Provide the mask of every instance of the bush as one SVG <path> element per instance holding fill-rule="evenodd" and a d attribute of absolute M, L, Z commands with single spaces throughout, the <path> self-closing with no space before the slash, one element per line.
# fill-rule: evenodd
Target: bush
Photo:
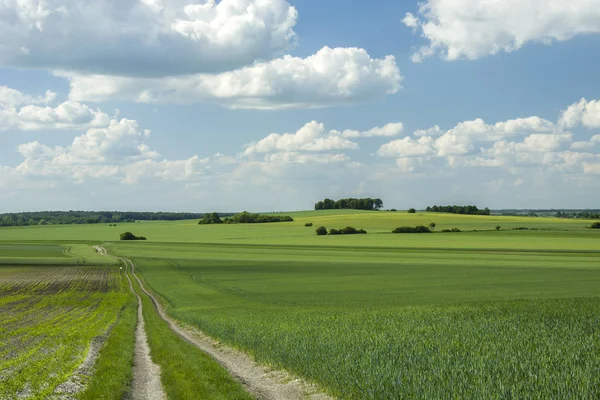
<path fill-rule="evenodd" d="M 357 229 L 349 226 L 341 229 L 333 229 L 333 228 L 329 231 L 329 235 L 343 235 L 362 234 L 367 234 L 366 230 L 361 229 Z"/>
<path fill-rule="evenodd" d="M 416 210 L 414 208 L 410 208 L 408 211 L 408 213 L 414 214 L 415 212 L 416 214 Z"/>
<path fill-rule="evenodd" d="M 599 222 L 595 222 L 591 225 L 591 229 L 600 229 L 600 220 Z"/>
<path fill-rule="evenodd" d="M 313 225 L 314 224 L 309 222 L 304 225 L 306 227 L 312 227 Z"/>
<path fill-rule="evenodd" d="M 320 236 L 327 235 L 327 231 L 326 227 L 322 226 L 316 229 L 316 234 Z"/>
<path fill-rule="evenodd" d="M 501 226 L 499 225 L 497 225 L 495 229 L 497 230 L 495 231 L 500 231 L 501 230 Z"/>
<path fill-rule="evenodd" d="M 392 212 L 396 212 L 398 210 L 393 208 L 388 211 Z"/>
<path fill-rule="evenodd" d="M 430 229 L 429 228 L 425 226 L 408 227 L 404 226 L 406 227 L 399 227 L 393 230 L 392 233 L 431 233 Z"/>
<path fill-rule="evenodd" d="M 135 236 L 133 233 L 129 232 L 125 232 L 120 235 L 120 240 L 124 241 L 129 240 L 129 241 L 136 240 L 147 240 L 147 238 L 142 236 Z"/>
<path fill-rule="evenodd" d="M 457 228 L 454 228 L 450 229 L 445 229 L 441 231 L 444 233 L 461 232 L 461 230 Z"/>

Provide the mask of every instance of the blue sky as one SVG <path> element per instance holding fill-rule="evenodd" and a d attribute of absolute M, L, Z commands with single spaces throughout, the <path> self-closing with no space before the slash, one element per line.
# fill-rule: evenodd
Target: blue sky
<path fill-rule="evenodd" d="M 74 0 L 10 0 L 0 4 L 0 36 L 12 38 L 0 47 L 0 212 L 55 209 L 102 209 L 207 211 L 246 210 L 257 211 L 307 209 L 322 197 L 381 197 L 388 208 L 424 207 L 436 203 L 466 203 L 495 208 L 598 208 L 594 200 L 600 193 L 600 33 L 600 11 L 594 0 L 544 1 L 438 0 L 370 3 L 341 1 L 230 0 L 214 1 L 174 0 L 97 0 L 81 3 Z"/>

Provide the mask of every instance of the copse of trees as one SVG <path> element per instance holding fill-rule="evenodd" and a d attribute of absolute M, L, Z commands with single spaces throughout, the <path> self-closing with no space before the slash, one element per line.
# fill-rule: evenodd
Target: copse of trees
<path fill-rule="evenodd" d="M 409 210 L 408 208 L 408 213 L 414 214 L 415 212 L 416 214 L 416 210 L 414 208 L 410 208 Z"/>
<path fill-rule="evenodd" d="M 205 214 L 199 222 L 199 224 L 203 225 L 218 224 L 222 224 L 223 222 L 220 217 L 218 213 L 215 212 L 211 213 Z"/>
<path fill-rule="evenodd" d="M 591 225 L 591 229 L 600 229 L 600 220 L 599 222 L 595 222 Z"/>
<path fill-rule="evenodd" d="M 478 209 L 475 205 L 459 206 L 455 205 L 451 206 L 439 206 L 435 205 L 432 207 L 427 207 L 426 210 L 428 212 L 451 213 L 456 214 L 481 215 L 490 215 L 491 213 L 490 209 L 486 207 L 482 210 Z"/>
<path fill-rule="evenodd" d="M 288 216 L 270 215 L 251 213 L 245 211 L 240 213 L 236 214 L 229 218 L 225 218 L 222 222 L 229 224 L 240 224 L 263 223 L 290 222 L 294 221 L 292 217 Z"/>
<path fill-rule="evenodd" d="M 147 238 L 142 236 L 137 236 L 130 232 L 125 232 L 120 235 L 120 240 L 124 241 L 147 240 Z"/>
<path fill-rule="evenodd" d="M 336 201 L 331 199 L 325 199 L 316 203 L 314 208 L 317 210 L 342 209 L 374 210 L 379 210 L 383 207 L 383 203 L 381 199 L 375 198 L 376 199 L 370 198 L 347 198 L 345 199 L 341 199 Z"/>
<path fill-rule="evenodd" d="M 424 226 L 420 226 L 412 227 L 404 226 L 406 227 L 400 227 L 396 228 L 391 232 L 394 233 L 431 233 L 431 231 L 428 227 Z"/>
<path fill-rule="evenodd" d="M 323 236 L 327 235 L 327 228 L 323 226 L 321 226 L 316 229 L 316 234 L 319 236 Z"/>
<path fill-rule="evenodd" d="M 199 213 L 182 213 L 160 212 L 128 212 L 106 211 L 44 211 L 40 212 L 9 213 L 0 214 L 0 226 L 20 226 L 43 225 L 74 224 L 122 223 L 140 221 L 163 220 L 168 221 L 197 219 L 203 216 Z"/>

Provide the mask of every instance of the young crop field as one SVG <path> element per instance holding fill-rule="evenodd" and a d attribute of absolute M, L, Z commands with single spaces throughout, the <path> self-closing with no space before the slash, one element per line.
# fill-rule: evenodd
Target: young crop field
<path fill-rule="evenodd" d="M 0 399 L 36 399 L 59 398 L 66 393 L 76 393 L 79 388 L 80 381 L 68 381 L 85 357 L 93 339 L 105 334 L 125 304 L 127 296 L 117 268 L 105 266 L 93 267 L 65 266 L 14 266 L 2 265 L 0 269 Z M 32 246 L 18 249 L 30 257 L 38 251 L 50 254 L 60 253 L 60 246 Z M 15 251 L 16 245 L 9 250 L 5 251 Z"/>
<path fill-rule="evenodd" d="M 271 245 L 255 237 L 239 244 L 226 240 L 210 244 L 158 243 L 112 244 L 111 251 L 134 259 L 149 287 L 163 298 L 171 316 L 198 327 L 217 338 L 248 352 L 263 363 L 288 370 L 319 384 L 339 399 L 429 398 L 597 398 L 600 394 L 600 288 L 600 235 L 584 228 L 579 220 L 580 229 L 565 230 L 549 225 L 549 230 L 468 232 L 455 234 L 408 235 L 374 234 L 369 238 L 308 237 Z M 343 213 L 332 220 L 330 226 L 346 226 L 355 215 Z M 377 223 L 358 218 L 356 228 Z M 290 228 L 258 227 L 262 232 Z"/>

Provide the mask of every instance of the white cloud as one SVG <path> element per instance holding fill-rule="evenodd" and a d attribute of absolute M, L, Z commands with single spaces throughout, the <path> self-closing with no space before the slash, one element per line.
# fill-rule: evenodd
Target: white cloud
<path fill-rule="evenodd" d="M 580 101 L 569 106 L 562 114 L 559 120 L 559 125 L 566 128 L 571 128 L 579 126 L 583 126 L 587 128 L 600 128 L 600 101 L 594 100 L 588 102 L 586 99 L 581 99 Z"/>
<path fill-rule="evenodd" d="M 396 157 L 401 158 L 414 157 L 418 157 L 430 155 L 434 155 L 436 152 L 432 138 L 428 137 L 423 137 L 418 140 L 415 140 L 409 137 L 405 137 L 388 143 L 381 146 L 376 155 L 383 157 Z"/>
<path fill-rule="evenodd" d="M 340 150 L 359 149 L 357 144 L 341 137 L 326 131 L 324 124 L 313 121 L 305 125 L 295 133 L 289 133 L 279 134 L 273 133 L 261 140 L 248 146 L 244 153 L 248 155 L 255 153 L 289 152 L 302 151 L 308 151 L 317 152 L 333 150 Z"/>
<path fill-rule="evenodd" d="M 426 0 L 419 5 L 418 17 L 409 13 L 403 20 L 404 24 L 415 31 L 419 31 L 422 37 L 429 42 L 413 55 L 413 61 L 420 61 L 437 53 L 446 60 L 469 59 L 473 60 L 502 52 L 516 51 L 529 42 L 550 43 L 554 41 L 566 41 L 578 35 L 600 33 L 600 9 L 597 0 L 536 0 L 532 1 L 510 0 Z"/>
<path fill-rule="evenodd" d="M 15 107 L 26 104 L 47 104 L 53 102 L 57 94 L 49 90 L 46 92 L 44 96 L 31 96 L 23 93 L 17 90 L 4 86 L 0 86 L 0 107 L 4 108 Z"/>
<path fill-rule="evenodd" d="M 403 132 L 405 126 L 400 122 L 393 123 L 389 123 L 381 127 L 377 127 L 370 129 L 366 131 L 361 131 L 349 129 L 341 131 L 334 130 L 330 131 L 331 134 L 338 135 L 347 138 L 379 137 L 391 137 L 396 136 Z"/>
<path fill-rule="evenodd" d="M 437 125 L 436 125 L 432 127 L 424 130 L 417 130 L 412 134 L 415 136 L 419 137 L 426 136 L 435 137 L 440 136 L 443 132 L 441 128 Z"/>
<path fill-rule="evenodd" d="M 43 96 L 32 96 L 13 89 L 2 86 L 0 90 L 0 130 L 17 129 L 27 131 L 46 129 L 50 130 L 63 129 L 86 129 L 92 127 L 103 127 L 108 125 L 111 117 L 99 110 L 95 110 L 84 104 L 72 101 L 64 102 L 55 107 L 46 105 L 53 102 L 56 96 L 54 92 L 49 91 Z"/>
<path fill-rule="evenodd" d="M 256 61 L 270 59 L 293 47 L 296 37 L 293 29 L 297 19 L 297 10 L 284 0 L 207 0 L 200 4 L 186 0 L 98 0 L 82 2 L 78 0 L 2 0 L 0 4 L 0 37 L 11 38 L 0 46 L 0 63 L 6 66 L 48 69 L 58 69 L 112 75 L 133 75 L 164 76 L 205 72 L 221 72 L 251 64 Z"/>
<path fill-rule="evenodd" d="M 321 164 L 344 163 L 350 162 L 350 157 L 344 154 L 309 154 L 293 152 L 280 152 L 282 153 L 266 154 L 264 160 L 266 163 L 275 164 Z"/>
<path fill-rule="evenodd" d="M 104 101 L 112 99 L 119 99 L 145 103 L 183 103 L 210 102 L 233 108 L 265 109 L 314 108 L 355 103 L 395 93 L 401 88 L 402 77 L 393 56 L 373 60 L 364 49 L 352 48 L 333 48 L 324 47 L 315 54 L 305 58 L 288 56 L 237 70 L 214 75 L 202 74 L 156 78 L 113 77 L 104 75 L 85 75 L 62 72 L 57 75 L 69 78 L 71 86 L 70 99 L 77 101 Z"/>
<path fill-rule="evenodd" d="M 486 124 L 483 119 L 477 119 L 470 121 L 461 122 L 454 128 L 447 132 L 448 134 L 464 136 L 471 136 L 475 137 L 479 140 L 490 140 L 488 141 L 500 140 L 505 137 L 536 132 L 552 132 L 556 130 L 556 126 L 552 122 L 536 117 L 531 117 L 527 118 L 520 118 L 497 123 L 492 125 Z"/>

